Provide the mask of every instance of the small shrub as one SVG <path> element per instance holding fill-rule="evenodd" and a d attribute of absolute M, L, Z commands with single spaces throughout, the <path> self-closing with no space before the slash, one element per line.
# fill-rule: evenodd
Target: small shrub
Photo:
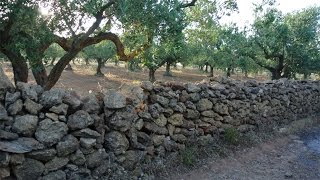
<path fill-rule="evenodd" d="M 224 132 L 224 138 L 226 142 L 231 144 L 235 145 L 239 143 L 240 134 L 239 131 L 238 131 L 234 128 L 226 128 Z"/>
<path fill-rule="evenodd" d="M 194 166 L 196 162 L 197 148 L 196 146 L 193 146 L 189 147 L 185 147 L 187 148 L 181 151 L 180 152 L 180 156 L 183 164 L 190 167 Z"/>

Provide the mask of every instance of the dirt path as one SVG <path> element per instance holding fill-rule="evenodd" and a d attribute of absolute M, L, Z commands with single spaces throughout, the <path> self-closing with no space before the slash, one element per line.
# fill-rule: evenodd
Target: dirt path
<path fill-rule="evenodd" d="M 272 141 L 266 142 L 254 147 L 240 151 L 226 158 L 209 161 L 205 166 L 191 171 L 186 174 L 177 174 L 167 179 L 194 180 L 220 180 L 224 179 L 237 180 L 279 180 L 283 179 L 312 180 L 320 180 L 320 129 L 316 129 L 309 132 L 296 135 L 291 135 L 284 137 L 273 139 Z"/>

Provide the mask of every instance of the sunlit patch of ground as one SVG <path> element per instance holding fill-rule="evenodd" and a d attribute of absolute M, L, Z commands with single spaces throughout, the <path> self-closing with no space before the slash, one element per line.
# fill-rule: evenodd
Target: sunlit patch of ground
<path fill-rule="evenodd" d="M 139 71 L 135 72 L 128 71 L 124 66 L 124 64 L 120 64 L 120 66 L 115 66 L 109 62 L 102 70 L 105 76 L 101 77 L 94 76 L 96 68 L 96 64 L 92 64 L 88 66 L 84 64 L 75 63 L 77 64 L 72 64 L 73 71 L 63 71 L 62 75 L 58 82 L 56 83 L 55 87 L 67 89 L 74 90 L 83 95 L 89 92 L 102 92 L 108 89 L 115 89 L 124 93 L 128 93 L 133 86 L 138 86 L 141 81 L 148 81 L 148 69 L 143 69 Z M 176 69 L 173 68 L 171 72 L 173 76 L 163 76 L 165 69 L 161 67 L 156 73 L 156 79 L 162 81 L 175 81 L 183 83 L 192 82 L 199 82 L 206 78 L 207 78 L 207 74 L 200 71 L 194 68 L 189 67 L 184 69 L 180 68 Z M 3 69 L 8 76 L 13 82 L 13 76 L 12 69 L 9 63 L 3 63 Z M 232 78 L 242 80 L 248 80 L 241 74 L 232 75 Z M 266 80 L 268 76 L 264 75 L 255 75 L 255 78 L 259 80 Z M 31 72 L 29 72 L 29 83 L 36 83 Z M 215 71 L 215 75 L 223 75 L 223 72 L 219 71 Z M 47 67 L 48 74 L 52 67 Z"/>

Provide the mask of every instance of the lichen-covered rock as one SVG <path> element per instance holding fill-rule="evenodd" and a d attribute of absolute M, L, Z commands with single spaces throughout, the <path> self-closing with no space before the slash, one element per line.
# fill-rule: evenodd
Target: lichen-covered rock
<path fill-rule="evenodd" d="M 178 126 L 183 124 L 183 122 L 184 118 L 182 114 L 176 114 L 172 115 L 172 116 L 168 118 L 168 122 L 175 126 Z"/>
<path fill-rule="evenodd" d="M 116 154 L 121 154 L 125 152 L 129 147 L 129 142 L 125 135 L 117 131 L 113 131 L 107 134 L 106 134 L 105 138 L 105 142 L 104 147 L 112 151 Z"/>
<path fill-rule="evenodd" d="M 25 136 L 32 137 L 37 127 L 38 122 L 38 118 L 37 116 L 29 115 L 23 115 L 25 116 L 20 116 L 16 117 L 12 127 L 12 130 L 17 133 L 23 135 L 21 136 Z"/>
<path fill-rule="evenodd" d="M 150 91 L 153 89 L 153 84 L 149 81 L 142 81 L 141 84 L 141 88 L 145 90 Z"/>
<path fill-rule="evenodd" d="M 144 124 L 144 128 L 148 131 L 154 133 L 162 135 L 167 135 L 168 133 L 168 129 L 165 127 L 161 127 L 152 122 L 145 122 Z"/>
<path fill-rule="evenodd" d="M 198 111 L 204 111 L 212 109 L 213 105 L 213 104 L 210 100 L 206 99 L 201 99 L 196 105 Z"/>
<path fill-rule="evenodd" d="M 30 114 L 37 115 L 43 107 L 42 105 L 37 103 L 33 101 L 28 98 L 25 100 L 24 107 Z"/>
<path fill-rule="evenodd" d="M 10 119 L 6 110 L 4 106 L 0 103 L 0 122 L 4 121 L 8 121 Z"/>
<path fill-rule="evenodd" d="M 18 100 L 21 96 L 21 94 L 22 93 L 18 92 L 13 93 L 7 92 L 5 98 L 5 106 L 7 107 L 11 104 L 12 104 Z"/>
<path fill-rule="evenodd" d="M 151 95 L 150 98 L 151 102 L 154 103 L 158 103 L 162 105 L 163 107 L 167 107 L 169 103 L 169 99 L 166 98 L 162 96 L 154 94 L 155 95 Z"/>
<path fill-rule="evenodd" d="M 213 108 L 213 110 L 221 115 L 229 115 L 228 108 L 229 107 L 224 104 L 218 103 L 220 104 L 215 104 Z"/>
<path fill-rule="evenodd" d="M 96 113 L 98 114 L 101 109 L 101 105 L 96 97 L 96 96 L 91 94 L 91 95 L 88 96 L 82 99 L 83 103 L 82 110 L 83 110 L 89 113 Z"/>
<path fill-rule="evenodd" d="M 7 110 L 10 115 L 15 115 L 19 114 L 22 110 L 23 106 L 23 101 L 20 99 L 19 99 L 12 104 L 8 106 Z"/>
<path fill-rule="evenodd" d="M 28 84 L 29 83 L 18 82 L 16 85 L 17 89 L 21 91 L 21 96 L 22 94 L 23 99 L 27 99 L 28 98 L 35 101 L 38 101 L 38 94 L 42 93 L 43 89 L 40 86 Z"/>
<path fill-rule="evenodd" d="M 51 89 L 51 90 L 43 92 L 43 93 L 40 98 L 40 104 L 47 108 L 58 105 L 62 103 L 62 98 L 64 97 L 65 93 L 66 92 L 62 89 Z"/>
<path fill-rule="evenodd" d="M 195 93 L 200 91 L 201 89 L 201 88 L 194 84 L 190 83 L 186 84 L 186 90 L 190 93 Z"/>
<path fill-rule="evenodd" d="M 94 121 L 91 117 L 86 111 L 80 110 L 75 113 L 69 116 L 69 118 L 67 122 L 68 127 L 72 130 L 84 129 L 85 128 L 93 124 L 94 122 Z"/>
<path fill-rule="evenodd" d="M 115 109 L 117 109 L 122 108 L 126 106 L 126 99 L 123 95 L 119 93 L 114 90 L 108 90 L 105 94 L 104 100 L 104 104 L 106 108 Z"/>
<path fill-rule="evenodd" d="M 161 113 L 157 119 L 153 119 L 154 123 L 161 127 L 164 127 L 167 123 L 167 118 L 162 114 Z"/>
<path fill-rule="evenodd" d="M 200 115 L 200 113 L 196 110 L 191 109 L 187 109 L 183 115 L 185 118 L 190 119 L 198 119 Z"/>
<path fill-rule="evenodd" d="M 79 141 L 75 137 L 70 134 L 69 134 L 62 138 L 62 139 L 56 146 L 58 156 L 66 156 L 76 151 L 79 147 Z"/>
<path fill-rule="evenodd" d="M 124 155 L 123 154 L 124 160 L 122 164 L 122 166 L 126 169 L 131 170 L 131 171 L 135 169 L 139 162 L 145 157 L 146 153 L 145 151 L 136 151 L 131 150 L 127 151 Z"/>
<path fill-rule="evenodd" d="M 40 122 L 35 134 L 36 139 L 42 143 L 48 146 L 51 146 L 57 143 L 61 140 L 61 138 L 67 134 L 68 128 L 66 124 L 62 122 L 53 122 L 53 121 L 49 119 L 46 119 Z"/>
<path fill-rule="evenodd" d="M 18 180 L 24 180 L 37 179 L 41 176 L 44 171 L 44 165 L 39 161 L 32 159 L 26 158 L 26 159 L 23 163 L 23 164 L 16 166 L 13 169 L 13 173 Z"/>
<path fill-rule="evenodd" d="M 138 116 L 132 106 L 127 106 L 126 108 L 119 110 L 109 119 L 106 120 L 106 122 L 111 128 L 124 132 L 131 128 L 132 125 L 134 121 L 138 120 Z"/>
<path fill-rule="evenodd" d="M 55 106 L 53 106 L 48 110 L 56 114 L 61 115 L 66 115 L 68 110 L 68 106 L 69 107 L 67 104 L 63 104 L 62 102 L 62 104 Z"/>

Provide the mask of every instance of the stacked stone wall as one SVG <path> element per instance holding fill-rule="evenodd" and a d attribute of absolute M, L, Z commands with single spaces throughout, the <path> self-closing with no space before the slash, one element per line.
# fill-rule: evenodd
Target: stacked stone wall
<path fill-rule="evenodd" d="M 40 86 L 19 83 L 15 89 L 11 87 L 2 89 L 0 96 L 0 139 L 0 179 L 10 178 L 27 179 L 118 179 L 142 175 L 141 164 L 159 157 L 166 157 L 175 152 L 185 149 L 188 142 L 192 140 L 199 143 L 214 141 L 214 137 L 224 132 L 225 128 L 233 128 L 242 133 L 270 128 L 282 124 L 287 124 L 302 117 L 320 112 L 320 81 L 293 81 L 284 79 L 276 81 L 258 82 L 253 80 L 244 82 L 221 78 L 195 84 L 183 84 L 167 82 L 158 82 L 153 84 L 149 82 L 142 82 L 141 87 L 133 88 L 130 96 L 125 96 L 113 90 L 85 97 L 79 97 L 75 92 L 58 89 L 54 89 L 44 92 Z"/>

